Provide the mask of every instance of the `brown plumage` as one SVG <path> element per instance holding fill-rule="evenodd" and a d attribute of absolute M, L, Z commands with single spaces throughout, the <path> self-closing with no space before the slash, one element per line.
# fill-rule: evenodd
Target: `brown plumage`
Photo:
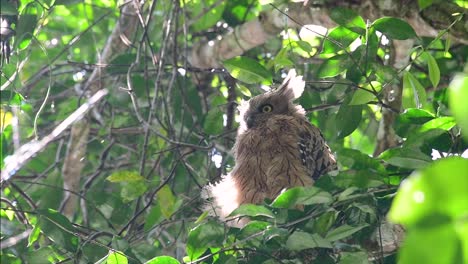
<path fill-rule="evenodd" d="M 323 174 L 336 168 L 336 162 L 319 129 L 309 123 L 301 106 L 292 102 L 302 95 L 304 84 L 301 76 L 296 76 L 295 71 L 292 70 L 278 89 L 252 98 L 239 106 L 241 121 L 233 151 L 235 159 L 235 165 L 230 174 L 225 177 L 221 183 L 210 187 L 210 191 L 214 199 L 214 206 L 219 216 L 225 217 L 241 204 L 250 203 L 262 203 L 265 198 L 274 199 L 283 189 L 298 186 L 305 186 L 312 185 L 316 179 Z"/>

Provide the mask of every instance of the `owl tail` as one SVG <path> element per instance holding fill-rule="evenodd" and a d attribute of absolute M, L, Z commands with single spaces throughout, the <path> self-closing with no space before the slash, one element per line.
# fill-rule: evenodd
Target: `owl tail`
<path fill-rule="evenodd" d="M 220 219 L 224 221 L 228 220 L 228 216 L 237 208 L 239 207 L 238 196 L 238 190 L 236 185 L 233 179 L 229 173 L 218 183 L 214 185 L 209 185 L 204 188 L 202 192 L 202 197 L 208 201 L 209 201 L 203 211 L 208 211 L 211 215 L 219 217 Z M 230 219 L 227 223 L 228 225 L 238 227 L 242 227 L 246 223 L 243 221 L 239 221 Z"/>

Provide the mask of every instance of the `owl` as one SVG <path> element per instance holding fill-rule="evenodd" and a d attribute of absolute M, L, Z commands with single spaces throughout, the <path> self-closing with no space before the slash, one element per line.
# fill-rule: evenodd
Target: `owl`
<path fill-rule="evenodd" d="M 282 190 L 297 186 L 309 186 L 324 173 L 336 169 L 336 161 L 330 149 L 326 143 L 319 129 L 311 124 L 307 119 L 304 109 L 299 104 L 294 104 L 294 100 L 300 97 L 303 92 L 305 84 L 301 76 L 297 76 L 295 71 L 291 70 L 280 87 L 275 90 L 256 96 L 238 106 L 241 120 L 233 150 L 235 165 L 232 170 L 220 183 L 209 187 L 209 192 L 213 199 L 213 204 L 216 214 L 224 218 L 240 205 L 250 203 L 256 204 L 263 203 L 266 198 L 273 199 L 280 194 Z"/>

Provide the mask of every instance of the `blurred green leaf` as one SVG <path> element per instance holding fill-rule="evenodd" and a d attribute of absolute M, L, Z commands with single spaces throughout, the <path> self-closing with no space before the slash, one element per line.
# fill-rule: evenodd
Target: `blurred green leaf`
<path fill-rule="evenodd" d="M 152 259 L 151 259 L 144 263 L 145 264 L 180 264 L 180 262 L 176 259 L 172 257 L 168 256 L 159 256 Z"/>
<path fill-rule="evenodd" d="M 418 5 L 420 10 L 425 9 L 425 8 L 430 6 L 431 5 L 432 5 L 434 0 L 418 0 Z"/>
<path fill-rule="evenodd" d="M 36 3 L 32 3 L 27 5 L 27 6 L 21 13 L 18 19 L 16 30 L 16 35 L 15 42 L 14 46 L 20 49 L 24 49 L 29 45 L 36 27 L 38 19 L 38 14 L 40 9 Z"/>
<path fill-rule="evenodd" d="M 157 201 L 160 206 L 160 209 L 163 216 L 167 219 L 169 219 L 175 211 L 176 209 L 176 199 L 173 194 L 171 189 L 168 185 L 164 185 L 157 193 L 156 196 L 158 200 Z"/>
<path fill-rule="evenodd" d="M 264 206 L 260 205 L 248 204 L 242 204 L 229 215 L 231 216 L 235 216 L 239 215 L 240 216 L 252 216 L 250 217 L 263 216 L 273 218 L 275 217 L 273 213 L 268 209 Z"/>
<path fill-rule="evenodd" d="M 331 194 L 328 193 L 316 187 L 313 186 L 309 187 L 296 187 L 289 189 L 282 193 L 272 202 L 271 206 L 281 208 L 290 208 L 296 205 L 306 205 L 327 203 L 331 203 L 333 200 Z"/>
<path fill-rule="evenodd" d="M 348 105 L 356 105 L 365 104 L 373 100 L 376 100 L 376 96 L 371 92 L 380 92 L 382 87 L 380 82 L 371 81 L 372 85 L 367 84 L 362 88 L 366 88 L 364 89 L 358 89 L 355 91 L 351 100 Z"/>
<path fill-rule="evenodd" d="M 343 252 L 341 255 L 340 262 L 339 260 L 338 264 L 354 264 L 358 263 L 363 264 L 371 263 L 369 260 L 368 254 L 365 252 L 359 251 L 361 252 Z"/>
<path fill-rule="evenodd" d="M 214 246 L 221 246 L 222 242 L 224 239 L 224 228 L 219 224 L 211 221 L 206 223 L 201 224 L 193 228 L 189 233 L 187 243 L 187 254 L 190 260 L 195 260 L 199 258 L 209 247 Z"/>
<path fill-rule="evenodd" d="M 109 251 L 106 261 L 107 264 L 128 264 L 128 260 L 126 256 L 121 252 L 115 251 Z"/>
<path fill-rule="evenodd" d="M 350 59 L 348 55 L 336 55 L 324 61 L 320 66 L 318 70 L 317 77 L 322 78 L 334 77 L 342 73 L 349 68 L 350 68 L 353 63 Z"/>
<path fill-rule="evenodd" d="M 330 10 L 329 14 L 331 19 L 332 19 L 338 24 L 352 31 L 361 35 L 364 35 L 366 30 L 366 24 L 363 18 L 357 14 L 354 10 L 346 8 L 337 7 Z"/>
<path fill-rule="evenodd" d="M 426 96 L 426 92 L 423 86 L 419 82 L 410 72 L 406 71 L 403 75 L 403 99 L 402 104 L 405 109 L 410 108 L 420 108 L 427 104 L 426 102 L 427 98 Z"/>
<path fill-rule="evenodd" d="M 28 238 L 28 247 L 32 245 L 35 241 L 36 242 L 40 235 L 41 229 L 40 230 L 39 225 L 35 225 L 33 229 L 29 235 Z"/>
<path fill-rule="evenodd" d="M 373 22 L 372 26 L 377 30 L 381 32 L 391 39 L 403 40 L 411 38 L 418 37 L 417 36 L 413 28 L 405 21 L 398 18 L 388 17 L 384 17 L 378 19 Z"/>
<path fill-rule="evenodd" d="M 80 3 L 82 3 L 82 0 L 55 0 L 54 5 L 66 5 L 66 6 L 75 4 Z"/>
<path fill-rule="evenodd" d="M 144 193 L 145 193 L 148 188 L 148 183 L 145 178 L 135 171 L 127 171 L 117 171 L 111 174 L 107 179 L 108 181 L 120 184 L 121 188 L 121 196 L 125 203 L 126 202 L 131 201 L 139 197 Z"/>
<path fill-rule="evenodd" d="M 450 83 L 449 94 L 450 109 L 452 110 L 453 114 L 457 121 L 458 126 L 462 129 L 462 134 L 468 143 L 468 105 L 466 101 L 468 97 L 468 74 L 457 74 L 454 78 L 452 82 Z"/>
<path fill-rule="evenodd" d="M 325 238 L 329 241 L 333 242 L 350 236 L 355 233 L 368 226 L 369 225 L 366 224 L 358 226 L 355 227 L 347 225 L 343 225 L 336 228 L 328 232 Z"/>
<path fill-rule="evenodd" d="M 350 170 L 340 171 L 338 175 L 335 178 L 335 182 L 336 186 L 344 188 L 352 186 L 355 186 L 359 188 L 368 188 L 377 187 L 384 184 L 382 173 L 378 173 L 371 169 L 367 170 L 366 168 L 361 170 Z"/>
<path fill-rule="evenodd" d="M 261 83 L 265 83 L 272 84 L 272 76 L 271 72 L 266 69 L 260 64 L 256 61 L 250 58 L 246 57 L 239 56 L 231 59 L 225 60 L 223 64 L 230 74 L 235 78 L 239 80 L 248 84 Z"/>
<path fill-rule="evenodd" d="M 0 15 L 5 16 L 9 16 L 7 15 L 14 16 L 18 14 L 18 12 L 17 8 L 14 2 L 5 0 L 1 0 L 1 6 Z"/>
<path fill-rule="evenodd" d="M 401 186 L 397 193 L 389 213 L 389 217 L 392 221 L 409 226 L 413 226 L 435 214 L 442 214 L 454 219 L 466 217 L 466 212 L 468 212 L 468 176 L 468 160 L 458 157 L 450 157 L 435 161 L 434 163 L 423 170 L 413 173 Z"/>
<path fill-rule="evenodd" d="M 361 121 L 362 115 L 362 105 L 352 105 L 342 104 L 336 116 L 336 120 L 337 136 L 339 138 L 343 138 L 351 134 L 359 125 Z"/>
<path fill-rule="evenodd" d="M 24 97 L 19 93 L 18 93 L 11 91 L 3 90 L 1 91 L 0 92 L 0 98 L 2 99 L 0 102 L 1 105 L 16 106 L 20 106 L 24 100 Z"/>
<path fill-rule="evenodd" d="M 323 54 L 337 53 L 339 51 L 345 49 L 355 40 L 360 36 L 356 33 L 342 26 L 338 26 L 329 32 L 324 42 L 322 53 Z"/>
<path fill-rule="evenodd" d="M 202 1 L 188 1 L 186 10 L 190 10 L 193 14 L 192 15 L 197 18 L 196 22 L 192 26 L 194 31 L 196 32 L 208 29 L 209 28 L 215 26 L 218 21 L 222 18 L 223 12 L 226 6 L 226 2 L 222 1 L 218 2 L 214 0 L 206 0 Z"/>
<path fill-rule="evenodd" d="M 442 225 L 430 228 L 413 228 L 408 231 L 400 251 L 399 252 L 399 263 L 404 264 L 422 263 L 433 264 L 441 264 L 466 263 L 467 256 L 463 259 L 462 247 L 461 240 L 464 239 L 466 243 L 468 239 L 462 237 L 458 237 L 455 230 L 456 226 L 449 224 Z"/>
<path fill-rule="evenodd" d="M 130 171 L 125 170 L 121 171 L 116 171 L 106 178 L 108 181 L 116 183 L 120 182 L 139 181 L 143 181 L 146 179 L 145 178 L 135 171 Z"/>
<path fill-rule="evenodd" d="M 146 220 L 144 224 L 144 231 L 149 231 L 152 227 L 161 222 L 166 218 L 163 216 L 160 203 L 158 203 L 152 207 L 151 208 L 146 218 Z"/>
<path fill-rule="evenodd" d="M 78 248 L 79 238 L 75 234 L 75 228 L 67 218 L 63 215 L 56 211 L 52 209 L 38 209 L 39 216 L 39 220 L 37 224 L 43 233 L 58 245 L 62 246 L 65 249 L 70 252 L 75 252 Z"/>
<path fill-rule="evenodd" d="M 204 130 L 207 134 L 214 135 L 220 134 L 223 130 L 223 120 L 224 122 L 223 116 L 223 112 L 216 108 L 211 108 L 213 109 L 209 110 L 204 120 L 203 126 Z"/>
<path fill-rule="evenodd" d="M 290 250 L 300 251 L 301 250 L 313 248 L 332 248 L 330 241 L 321 237 L 320 235 L 316 234 L 310 234 L 305 232 L 299 231 L 295 231 L 295 232 L 291 234 L 286 242 L 286 243 L 285 247 Z"/>
<path fill-rule="evenodd" d="M 423 56 L 427 62 L 428 66 L 429 76 L 429 78 L 434 88 L 435 86 L 435 89 L 438 85 L 440 80 L 440 71 L 437 63 L 433 56 L 429 53 L 424 51 Z"/>
<path fill-rule="evenodd" d="M 380 154 L 379 158 L 383 160 L 392 165 L 405 168 L 415 169 L 419 169 L 428 166 L 431 161 L 431 158 L 420 151 L 416 149 L 410 148 L 392 148 L 387 150 Z"/>

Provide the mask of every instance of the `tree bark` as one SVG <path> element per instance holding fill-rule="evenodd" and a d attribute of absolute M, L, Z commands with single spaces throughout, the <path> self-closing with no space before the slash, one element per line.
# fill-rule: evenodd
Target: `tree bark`
<path fill-rule="evenodd" d="M 75 213 L 78 202 L 78 197 L 72 193 L 79 192 L 82 170 L 86 161 L 85 156 L 89 136 L 90 124 L 89 118 L 86 118 L 81 121 L 74 124 L 70 136 L 67 148 L 67 152 L 62 170 L 63 179 L 65 191 L 65 196 L 61 205 L 61 211 L 66 215 L 70 217 Z M 114 56 L 122 53 L 131 45 L 130 41 L 137 31 L 139 21 L 137 15 L 138 5 L 138 1 L 132 1 L 123 6 L 120 17 L 113 31 L 109 37 L 97 63 L 103 65 L 109 63 Z M 86 96 L 92 95 L 107 85 L 109 81 L 101 78 L 105 73 L 105 68 L 96 67 L 93 71 L 83 87 L 83 91 Z"/>

